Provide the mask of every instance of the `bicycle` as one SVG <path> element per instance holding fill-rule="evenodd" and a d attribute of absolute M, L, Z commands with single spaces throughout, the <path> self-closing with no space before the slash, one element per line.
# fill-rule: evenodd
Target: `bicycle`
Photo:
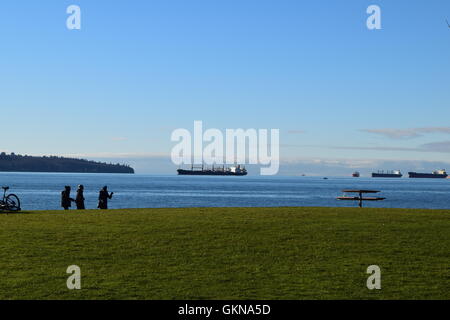
<path fill-rule="evenodd" d="M 19 198 L 14 194 L 12 194 L 6 195 L 6 193 L 9 189 L 9 187 L 1 187 L 4 191 L 3 198 L 0 202 L 0 211 L 4 211 L 17 212 L 21 211 Z"/>

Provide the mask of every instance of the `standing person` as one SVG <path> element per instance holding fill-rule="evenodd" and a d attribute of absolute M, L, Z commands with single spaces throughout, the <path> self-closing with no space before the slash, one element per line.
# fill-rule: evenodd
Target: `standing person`
<path fill-rule="evenodd" d="M 64 189 L 61 193 L 61 207 L 65 208 L 64 209 L 64 210 L 68 210 L 71 206 L 71 202 L 72 202 L 76 201 L 70 197 L 71 187 L 69 186 L 65 186 L 65 191 Z"/>
<path fill-rule="evenodd" d="M 101 209 L 108 209 L 108 199 L 111 199 L 113 195 L 113 192 L 109 193 L 106 186 L 105 185 L 99 193 L 99 197 L 98 208 Z"/>
<path fill-rule="evenodd" d="M 77 205 L 77 210 L 85 210 L 85 204 L 84 191 L 84 187 L 83 185 L 79 185 L 77 190 L 77 194 L 75 199 L 76 207 Z"/>

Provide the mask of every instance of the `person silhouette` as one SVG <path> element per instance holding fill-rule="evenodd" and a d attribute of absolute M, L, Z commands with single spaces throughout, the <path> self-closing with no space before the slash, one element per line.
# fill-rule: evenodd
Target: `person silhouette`
<path fill-rule="evenodd" d="M 65 188 L 61 193 L 61 207 L 65 208 L 64 209 L 64 210 L 68 210 L 71 206 L 71 203 L 75 201 L 75 200 L 70 197 L 71 187 L 69 186 L 65 186 Z"/>
<path fill-rule="evenodd" d="M 76 207 L 77 205 L 77 210 L 85 210 L 85 204 L 84 191 L 84 187 L 83 185 L 79 185 L 77 190 L 77 194 L 75 199 Z"/>
<path fill-rule="evenodd" d="M 108 199 L 111 199 L 114 193 L 113 192 L 109 193 L 106 185 L 100 190 L 99 195 L 98 209 L 108 209 Z"/>

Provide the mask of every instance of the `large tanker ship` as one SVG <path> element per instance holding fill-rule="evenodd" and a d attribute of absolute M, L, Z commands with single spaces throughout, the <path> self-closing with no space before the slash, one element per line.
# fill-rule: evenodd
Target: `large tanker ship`
<path fill-rule="evenodd" d="M 181 169 L 177 169 L 178 175 L 202 175 L 225 176 L 243 176 L 247 175 L 247 170 L 239 165 L 231 167 L 222 166 L 222 167 L 213 167 L 208 169 L 203 166 L 197 168 L 192 166 L 190 170 Z"/>
<path fill-rule="evenodd" d="M 425 173 L 409 172 L 409 177 L 412 178 L 447 178 L 448 176 L 448 175 L 444 169 L 442 170 L 438 170 L 434 171 L 431 173 Z"/>
<path fill-rule="evenodd" d="M 400 178 L 403 176 L 400 170 L 394 170 L 392 171 L 382 171 L 374 172 L 372 173 L 372 177 L 377 178 Z"/>

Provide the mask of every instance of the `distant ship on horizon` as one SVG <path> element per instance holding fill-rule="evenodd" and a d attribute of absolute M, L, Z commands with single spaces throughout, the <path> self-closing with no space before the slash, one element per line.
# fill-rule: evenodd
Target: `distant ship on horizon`
<path fill-rule="evenodd" d="M 177 169 L 178 175 L 201 175 L 224 176 L 243 176 L 247 175 L 247 170 L 240 165 L 229 167 L 221 166 L 223 167 L 217 167 L 211 166 L 213 167 L 209 169 L 203 166 L 197 168 L 192 165 L 190 170 L 181 169 Z M 194 170 L 198 168 L 200 170 Z"/>
<path fill-rule="evenodd" d="M 438 170 L 434 171 L 431 173 L 425 173 L 409 172 L 409 178 L 447 178 L 448 176 L 445 169 L 441 169 L 443 170 Z"/>
<path fill-rule="evenodd" d="M 352 177 L 360 177 L 360 172 L 356 171 L 352 174 Z"/>
<path fill-rule="evenodd" d="M 382 171 L 374 172 L 372 173 L 372 177 L 377 178 L 401 178 L 403 175 L 400 170 L 396 170 L 388 171 L 380 170 Z"/>

